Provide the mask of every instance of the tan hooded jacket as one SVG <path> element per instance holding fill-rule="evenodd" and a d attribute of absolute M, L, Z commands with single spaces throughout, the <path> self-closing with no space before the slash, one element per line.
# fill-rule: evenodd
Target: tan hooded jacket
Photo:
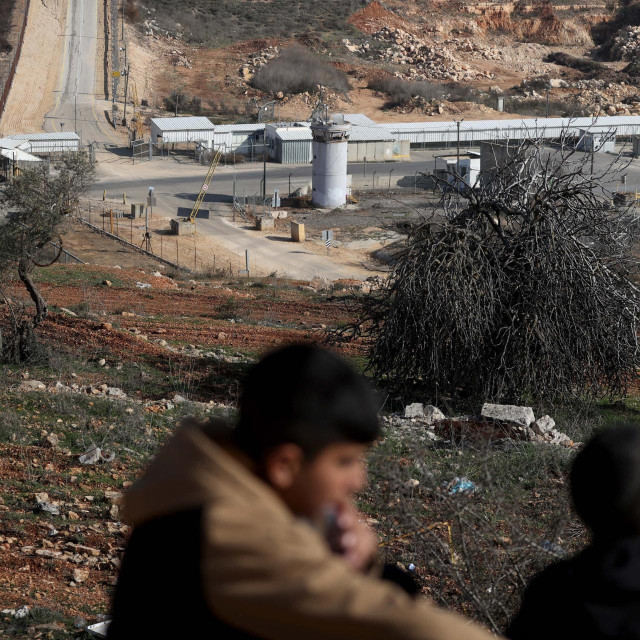
<path fill-rule="evenodd" d="M 414 600 L 394 584 L 358 573 L 331 551 L 322 536 L 307 524 L 294 516 L 274 492 L 242 463 L 196 426 L 183 427 L 152 463 L 144 476 L 126 495 L 124 507 L 125 518 L 135 526 L 182 510 L 203 507 L 202 577 L 206 601 L 214 615 L 229 625 L 260 637 L 277 640 L 367 639 L 372 640 L 488 640 L 492 635 L 457 615 L 440 610 L 426 600 Z"/>

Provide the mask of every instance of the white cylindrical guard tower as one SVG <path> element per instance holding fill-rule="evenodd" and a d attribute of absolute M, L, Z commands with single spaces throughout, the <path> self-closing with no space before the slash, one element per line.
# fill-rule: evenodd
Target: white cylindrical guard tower
<path fill-rule="evenodd" d="M 348 141 L 351 127 L 350 123 L 344 121 L 344 116 L 340 114 L 335 114 L 327 121 L 312 122 L 311 127 L 313 139 L 312 203 L 323 208 L 334 208 L 346 204 L 347 192 L 347 173 Z"/>

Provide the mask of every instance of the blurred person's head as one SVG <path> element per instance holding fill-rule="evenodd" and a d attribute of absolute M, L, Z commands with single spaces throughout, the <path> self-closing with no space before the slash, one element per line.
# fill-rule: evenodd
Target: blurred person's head
<path fill-rule="evenodd" d="M 363 487 L 366 480 L 364 457 L 369 446 L 380 435 L 375 397 L 366 382 L 343 360 L 329 351 L 306 345 L 292 345 L 270 353 L 252 368 L 245 382 L 240 401 L 239 421 L 234 433 L 235 442 L 255 463 L 260 474 L 294 512 L 312 518 L 321 517 L 325 510 L 346 504 L 354 493 Z"/>
<path fill-rule="evenodd" d="M 595 542 L 605 542 L 627 536 L 640 535 L 640 428 L 633 426 L 621 426 L 607 429 L 596 435 L 583 449 L 575 459 L 570 476 L 572 497 L 576 511 L 591 531 Z"/>

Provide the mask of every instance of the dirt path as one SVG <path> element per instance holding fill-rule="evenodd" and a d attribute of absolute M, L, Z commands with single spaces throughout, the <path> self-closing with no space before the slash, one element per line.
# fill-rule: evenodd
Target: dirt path
<path fill-rule="evenodd" d="M 0 131 L 6 133 L 42 132 L 45 115 L 54 105 L 61 67 L 68 0 L 50 0 L 46 3 L 37 1 L 31 3 L 28 23 L 23 47 L 12 89 L 4 113 L 0 122 Z"/>

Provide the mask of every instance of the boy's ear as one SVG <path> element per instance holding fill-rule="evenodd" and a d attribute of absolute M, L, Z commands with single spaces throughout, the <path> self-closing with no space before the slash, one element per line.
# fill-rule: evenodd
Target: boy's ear
<path fill-rule="evenodd" d="M 276 446 L 270 450 L 265 459 L 264 465 L 264 469 L 267 481 L 275 488 L 279 490 L 286 490 L 292 487 L 295 482 L 304 462 L 304 454 L 302 450 L 298 445 L 287 443 Z"/>

